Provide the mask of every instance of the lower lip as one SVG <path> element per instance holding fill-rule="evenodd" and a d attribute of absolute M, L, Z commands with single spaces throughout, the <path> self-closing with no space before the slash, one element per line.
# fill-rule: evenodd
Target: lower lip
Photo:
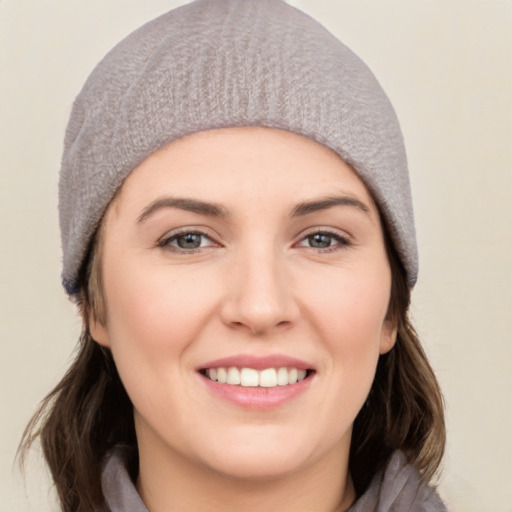
<path fill-rule="evenodd" d="M 211 380 L 204 376 L 200 375 L 205 384 L 213 394 L 240 407 L 250 409 L 267 409 L 279 407 L 291 401 L 304 392 L 310 387 L 313 375 L 308 376 L 303 380 L 294 384 L 269 388 L 261 387 L 247 387 L 224 384 Z"/>

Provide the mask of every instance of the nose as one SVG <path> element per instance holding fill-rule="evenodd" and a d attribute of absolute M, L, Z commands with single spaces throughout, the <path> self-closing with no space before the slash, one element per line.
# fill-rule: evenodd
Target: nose
<path fill-rule="evenodd" d="M 299 307 L 294 295 L 292 283 L 286 268 L 286 263 L 275 252 L 259 250 L 239 255 L 236 262 L 230 267 L 225 298 L 222 305 L 221 316 L 224 323 L 230 327 L 246 331 L 254 335 L 263 335 L 282 330 L 293 325 L 298 319 L 300 315 Z"/>

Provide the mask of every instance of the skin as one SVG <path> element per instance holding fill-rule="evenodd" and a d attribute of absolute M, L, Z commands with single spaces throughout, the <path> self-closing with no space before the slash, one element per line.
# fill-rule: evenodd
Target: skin
<path fill-rule="evenodd" d="M 107 316 L 105 325 L 91 318 L 91 332 L 96 342 L 111 348 L 119 373 L 132 401 L 140 456 L 139 491 L 150 512 L 238 510 L 323 511 L 345 511 L 356 498 L 347 467 L 352 425 L 370 390 L 379 355 L 392 349 L 397 330 L 386 318 L 392 280 L 378 210 L 366 187 L 350 167 L 326 147 L 292 133 L 266 128 L 245 127 L 215 130 L 188 136 L 153 154 L 132 172 L 106 213 L 102 236 L 102 267 Z M 315 371 L 306 391 L 278 408 L 251 411 L 213 395 L 196 369 L 207 362 L 236 354 L 264 355 L 281 354 L 307 361 Z M 172 197 L 217 204 L 223 215 L 189 211 L 179 205 L 163 206 Z M 181 249 L 175 233 L 205 233 L 196 237 L 201 247 Z M 296 205 L 343 197 L 341 204 L 305 209 Z"/>

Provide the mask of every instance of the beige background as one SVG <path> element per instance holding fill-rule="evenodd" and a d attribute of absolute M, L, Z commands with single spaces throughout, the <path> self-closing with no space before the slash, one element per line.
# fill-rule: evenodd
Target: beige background
<path fill-rule="evenodd" d="M 512 337 L 509 330 L 512 313 L 512 6 L 511 0 L 296 0 L 292 2 L 324 23 L 370 65 L 389 94 L 401 120 L 410 161 L 421 257 L 420 279 L 414 294 L 413 314 L 444 391 L 447 405 L 449 443 L 439 487 L 452 512 L 512 512 L 512 404 Z M 56 201 L 57 174 L 64 130 L 72 101 L 94 64 L 124 35 L 146 21 L 184 2 L 165 0 L 0 0 L 0 340 L 0 390 L 3 413 L 0 425 L 0 512 L 47 512 L 55 510 L 45 471 L 35 455 L 32 459 L 25 486 L 12 463 L 22 429 L 41 397 L 54 385 L 67 366 L 80 326 L 60 287 Z"/>

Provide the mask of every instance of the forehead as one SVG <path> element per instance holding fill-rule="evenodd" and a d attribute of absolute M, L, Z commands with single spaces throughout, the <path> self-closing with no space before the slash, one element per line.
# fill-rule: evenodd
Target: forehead
<path fill-rule="evenodd" d="M 175 141 L 151 155 L 132 171 L 122 186 L 110 208 L 117 210 L 123 203 L 143 208 L 146 201 L 168 194 L 219 202 L 229 207 L 252 202 L 285 206 L 301 201 L 313 199 L 317 197 L 344 194 L 366 202 L 373 214 L 378 216 L 377 208 L 367 188 L 351 167 L 342 160 L 334 151 L 308 138 L 283 130 L 260 127 L 238 127 L 219 129 L 196 133 Z"/>

